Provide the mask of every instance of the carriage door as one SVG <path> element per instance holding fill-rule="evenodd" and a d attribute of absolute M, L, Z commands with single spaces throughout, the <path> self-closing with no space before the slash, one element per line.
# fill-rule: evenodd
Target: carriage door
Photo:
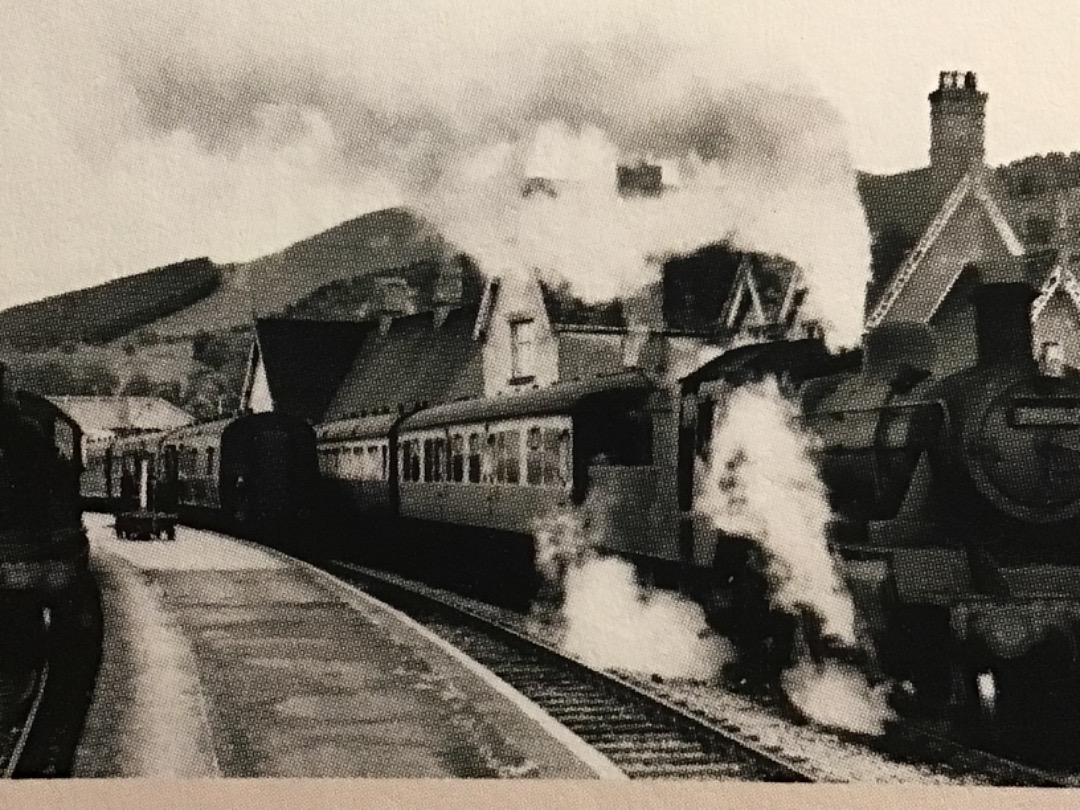
<path fill-rule="evenodd" d="M 279 521 L 283 512 L 287 512 L 293 500 L 292 459 L 289 434 L 278 426 L 255 432 L 251 444 L 244 455 L 241 474 L 245 480 L 246 507 L 247 519 L 259 525 L 273 524 Z"/>

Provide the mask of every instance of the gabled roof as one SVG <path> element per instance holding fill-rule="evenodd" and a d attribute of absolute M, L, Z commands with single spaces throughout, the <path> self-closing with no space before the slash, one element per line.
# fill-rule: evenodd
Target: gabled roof
<path fill-rule="evenodd" d="M 400 408 L 411 409 L 423 403 L 438 403 L 481 394 L 483 390 L 482 343 L 472 338 L 478 307 L 474 305 L 451 310 L 440 324 L 433 312 L 424 312 L 394 319 L 384 334 L 376 329 L 367 335 L 352 357 L 347 371 L 320 420 L 327 422 L 370 414 L 396 411 Z"/>
<path fill-rule="evenodd" d="M 735 332 L 743 327 L 763 327 L 774 324 L 787 325 L 793 316 L 801 300 L 800 289 L 800 273 L 794 263 L 769 257 L 745 253 L 739 265 L 731 292 L 725 303 L 720 320 L 725 329 Z"/>
<path fill-rule="evenodd" d="M 263 363 L 275 410 L 309 420 L 319 420 L 348 370 L 358 349 L 366 337 L 378 328 L 374 321 L 322 321 L 279 319 L 263 319 L 256 322 L 255 362 Z"/>
<path fill-rule="evenodd" d="M 892 224 L 916 236 L 924 230 L 939 208 L 949 189 L 942 190 L 933 180 L 932 170 L 929 166 L 886 176 L 860 173 L 857 179 L 857 186 L 871 232 L 880 232 Z"/>
<path fill-rule="evenodd" d="M 1080 282 L 1073 271 L 1066 266 L 1064 262 L 1058 261 L 1054 266 L 1040 289 L 1039 294 L 1032 306 L 1032 319 L 1037 318 L 1057 292 L 1064 292 L 1079 311 L 1080 309 Z"/>
<path fill-rule="evenodd" d="M 981 205 L 1009 253 L 1014 256 L 1024 255 L 1024 247 L 1003 214 L 987 184 L 986 171 L 976 169 L 964 176 L 951 191 L 921 235 L 917 243 L 893 274 L 867 316 L 866 327 L 873 328 L 891 315 L 902 294 L 912 284 L 918 285 L 917 294 L 909 297 L 909 303 L 898 317 L 905 320 L 927 321 L 934 314 L 964 268 L 958 265 L 953 272 L 934 276 L 918 273 L 922 261 L 944 231 L 956 213 L 966 201 L 974 199 Z"/>
<path fill-rule="evenodd" d="M 89 434 L 162 430 L 184 426 L 193 423 L 194 417 L 178 407 L 159 397 L 140 396 L 49 396 L 49 400 L 78 424 L 83 431 Z"/>

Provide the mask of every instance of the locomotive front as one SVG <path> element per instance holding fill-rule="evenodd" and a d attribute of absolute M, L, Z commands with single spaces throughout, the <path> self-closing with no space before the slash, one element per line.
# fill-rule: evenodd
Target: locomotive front
<path fill-rule="evenodd" d="M 933 702 L 944 701 L 982 722 L 989 716 L 1017 742 L 1034 731 L 1049 737 L 1048 728 L 1077 727 L 1080 711 L 1075 693 L 1080 681 L 1080 374 L 1058 362 L 1034 361 L 1030 309 L 1035 293 L 1028 283 L 984 284 L 973 293 L 978 358 L 961 371 L 935 378 L 934 348 L 914 325 L 895 324 L 867 336 L 867 355 L 860 373 L 809 385 L 803 395 L 808 425 L 821 437 L 820 468 L 834 502 L 837 540 L 848 579 L 876 635 L 883 660 L 893 675 L 915 683 L 917 694 Z"/>
<path fill-rule="evenodd" d="M 979 361 L 971 368 L 943 380 L 937 393 L 949 407 L 951 427 L 940 460 L 942 475 L 956 499 L 947 513 L 955 533 L 977 534 L 980 544 L 1003 563 L 1039 560 L 1073 564 L 1080 563 L 1074 540 L 1080 521 L 1080 373 L 1054 362 L 1036 363 L 1033 357 L 1029 310 L 1035 293 L 1029 285 L 1019 283 L 986 285 L 975 293 Z"/>

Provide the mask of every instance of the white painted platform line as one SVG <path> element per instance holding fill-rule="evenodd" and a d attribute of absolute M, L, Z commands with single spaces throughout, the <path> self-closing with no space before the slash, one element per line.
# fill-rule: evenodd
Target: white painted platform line
<path fill-rule="evenodd" d="M 135 726 L 126 730 L 124 747 L 137 775 L 151 777 L 212 777 L 222 775 L 214 749 L 206 701 L 199 676 L 194 653 L 187 638 L 161 605 L 153 586 L 145 584 L 136 572 L 122 569 L 126 562 L 120 561 L 111 570 L 119 589 L 122 632 L 130 632 L 129 643 L 134 656 L 133 706 L 129 715 Z M 100 555 L 99 564 L 108 565 L 107 555 Z"/>

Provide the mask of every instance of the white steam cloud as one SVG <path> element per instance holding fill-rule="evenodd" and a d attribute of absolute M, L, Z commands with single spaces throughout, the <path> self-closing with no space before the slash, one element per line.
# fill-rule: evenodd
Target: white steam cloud
<path fill-rule="evenodd" d="M 854 605 L 827 545 L 827 531 L 831 513 L 826 492 L 810 455 L 811 437 L 796 426 L 797 410 L 780 392 L 776 381 L 771 378 L 761 383 L 748 385 L 733 390 L 727 403 L 718 406 L 713 431 L 709 468 L 694 507 L 710 517 L 720 532 L 753 539 L 765 553 L 774 606 L 792 615 L 808 609 L 823 621 L 823 632 L 853 646 L 857 642 Z"/>
<path fill-rule="evenodd" d="M 593 667 L 659 675 L 666 678 L 715 679 L 731 656 L 730 645 L 707 627 L 702 607 L 676 593 L 647 587 L 638 582 L 633 565 L 619 558 L 598 556 L 597 549 L 602 544 L 607 509 L 615 506 L 598 494 L 579 510 L 567 510 L 550 516 L 536 527 L 537 565 L 548 587 L 546 608 L 555 607 L 560 630 L 560 644 L 565 651 Z"/>
<path fill-rule="evenodd" d="M 811 457 L 812 437 L 798 426 L 796 407 L 783 396 L 774 379 L 733 389 L 727 402 L 717 405 L 708 469 L 694 506 L 725 533 L 752 539 L 763 552 L 772 605 L 782 611 L 800 618 L 809 613 L 821 622 L 820 633 L 854 649 L 860 646 L 855 606 L 828 545 L 829 506 L 826 492 Z M 790 699 L 808 716 L 824 724 L 867 733 L 879 733 L 891 715 L 883 690 L 872 688 L 861 671 L 835 661 L 811 661 L 804 642 L 796 645 L 797 663 L 783 675 L 783 685 Z M 802 633 L 819 632 L 804 621 L 800 623 Z"/>
<path fill-rule="evenodd" d="M 92 8 L 22 9 L 12 20 L 28 29 L 5 53 L 0 100 L 9 111 L 0 158 L 8 189 L 0 215 L 10 230 L 0 242 L 5 263 L 44 271 L 32 287 L 71 286 L 76 256 L 86 284 L 188 255 L 209 254 L 218 261 L 250 258 L 377 207 L 402 203 L 421 209 L 490 273 L 511 273 L 538 268 L 561 271 L 587 299 L 627 292 L 656 277 L 656 258 L 727 238 L 738 247 L 782 254 L 802 265 L 810 288 L 806 306 L 842 344 L 857 339 L 870 250 L 839 117 L 796 77 L 752 20 L 706 3 L 586 5 L 563 0 L 521 2 L 489 9 L 459 0 L 420 0 L 405 7 L 321 2 L 183 0 L 151 8 L 131 0 L 102 0 Z M 614 164 L 639 158 L 656 159 L 676 190 L 657 199 L 622 200 L 614 192 Z M 558 198 L 520 199 L 521 182 L 535 173 L 557 180 Z"/>

